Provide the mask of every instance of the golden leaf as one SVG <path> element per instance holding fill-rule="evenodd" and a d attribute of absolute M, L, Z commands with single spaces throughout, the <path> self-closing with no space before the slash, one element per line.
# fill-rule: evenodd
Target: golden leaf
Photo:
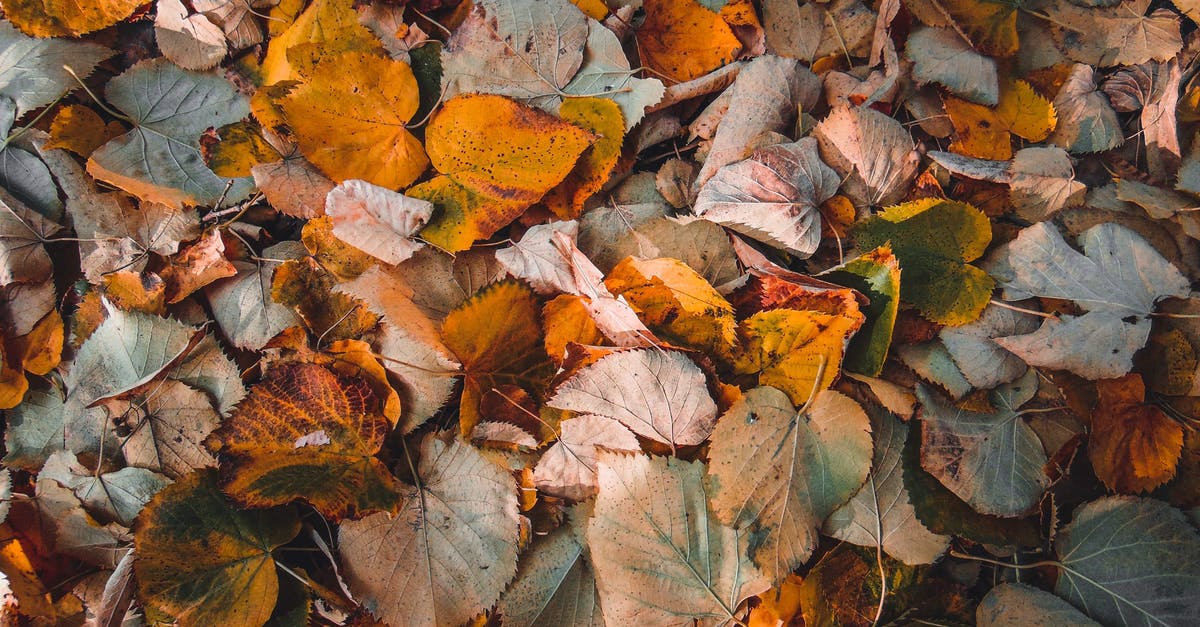
<path fill-rule="evenodd" d="M 645 22 L 636 35 L 643 62 L 649 67 L 677 82 L 693 79 L 730 62 L 742 47 L 741 43 L 721 16 L 703 6 L 696 0 L 646 0 L 643 4 L 646 14 Z"/>
<path fill-rule="evenodd" d="M 572 98 L 564 101 L 559 112 L 563 119 L 597 134 L 599 138 L 593 145 L 584 151 L 574 168 L 560 184 L 546 195 L 544 202 L 560 219 L 567 220 L 576 218 L 582 213 L 584 203 L 607 183 L 620 158 L 625 132 L 624 120 L 620 108 L 613 100 L 598 98 Z"/>
<path fill-rule="evenodd" d="M 628 301 L 643 322 L 657 334 L 671 342 L 694 349 L 715 351 L 725 355 L 734 343 L 736 322 L 732 305 L 699 274 L 679 260 L 666 258 L 644 260 L 629 256 L 614 268 L 605 281 L 606 286 L 615 296 L 622 296 Z"/>
<path fill-rule="evenodd" d="M 862 324 L 863 316 L 835 315 L 813 311 L 778 309 L 758 313 L 742 322 L 738 329 L 739 343 L 733 366 L 738 374 L 758 376 L 758 385 L 775 387 L 785 392 L 796 406 L 803 406 L 815 391 L 828 388 L 838 375 L 846 341 Z M 817 380 L 818 373 L 823 371 L 821 379 Z"/>

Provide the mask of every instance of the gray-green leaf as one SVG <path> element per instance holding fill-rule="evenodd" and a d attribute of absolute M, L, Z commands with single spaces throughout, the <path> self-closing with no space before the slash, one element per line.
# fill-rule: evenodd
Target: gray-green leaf
<path fill-rule="evenodd" d="M 112 50 L 96 44 L 62 38 L 35 38 L 24 35 L 7 21 L 0 21 L 0 96 L 10 97 L 16 103 L 16 114 L 18 119 L 27 112 L 48 104 L 77 87 L 78 83 L 63 66 L 69 66 L 81 79 L 89 76 L 97 64 L 114 54 Z"/>
<path fill-rule="evenodd" d="M 516 577 L 499 602 L 497 611 L 502 617 L 503 624 L 519 627 L 600 627 L 604 625 L 599 596 L 592 570 L 584 557 L 584 549 L 571 527 L 561 526 L 544 539 L 536 542 L 522 557 Z"/>

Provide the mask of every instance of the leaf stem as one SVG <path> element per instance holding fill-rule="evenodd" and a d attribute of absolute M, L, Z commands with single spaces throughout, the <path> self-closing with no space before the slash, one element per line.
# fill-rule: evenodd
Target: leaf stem
<path fill-rule="evenodd" d="M 990 300 L 990 304 L 1003 308 L 1018 312 L 1049 319 L 1058 319 L 1057 315 L 1045 312 L 1024 308 L 1009 304 L 1003 301 L 993 299 Z"/>
<path fill-rule="evenodd" d="M 131 118 L 112 109 L 99 98 L 85 83 L 78 75 L 70 65 L 62 65 L 63 69 L 69 73 L 80 86 L 93 100 L 97 106 L 113 117 L 124 121 L 131 124 L 136 124 Z"/>
<path fill-rule="evenodd" d="M 1019 570 L 1038 568 L 1048 566 L 1052 566 L 1056 568 L 1062 568 L 1063 564 L 1057 560 L 1041 561 L 1028 564 L 1013 564 L 967 554 L 952 550 L 947 553 L 953 557 L 990 564 L 1001 567 Z"/>

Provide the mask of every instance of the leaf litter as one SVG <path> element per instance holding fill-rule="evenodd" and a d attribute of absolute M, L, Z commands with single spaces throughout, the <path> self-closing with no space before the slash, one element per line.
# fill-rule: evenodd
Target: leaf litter
<path fill-rule="evenodd" d="M 0 408 L 4 409 L 0 568 L 9 589 L 0 616 L 33 624 L 410 625 L 1184 624 L 1200 613 L 1200 401 L 1200 327 L 1192 285 L 1200 274 L 1200 33 L 1196 3 L 1182 0 L 644 0 L 102 0 L 91 2 L 0 0 Z"/>

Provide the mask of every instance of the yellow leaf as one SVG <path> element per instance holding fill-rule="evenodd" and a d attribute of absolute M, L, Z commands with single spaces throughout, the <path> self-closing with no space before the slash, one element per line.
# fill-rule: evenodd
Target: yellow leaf
<path fill-rule="evenodd" d="M 421 237 L 431 244 L 449 252 L 466 251 L 476 240 L 486 239 L 521 215 L 528 207 L 530 203 L 498 199 L 474 192 L 446 176 L 442 175 L 408 189 L 406 195 L 431 202 L 437 210 L 427 226 L 420 233 Z"/>
<path fill-rule="evenodd" d="M 732 305 L 699 274 L 680 260 L 665 258 L 644 260 L 633 257 L 628 257 L 614 267 L 605 281 L 606 286 L 615 296 L 623 296 L 630 304 L 643 322 L 654 332 L 670 342 L 693 349 L 714 351 L 720 354 L 727 354 L 734 344 L 736 323 Z"/>
<path fill-rule="evenodd" d="M 609 14 L 609 10 L 606 4 L 603 0 L 571 0 L 572 4 L 579 8 L 584 14 L 591 18 L 599 21 L 604 19 Z"/>
<path fill-rule="evenodd" d="M 444 342 L 462 364 L 464 382 L 460 411 L 460 425 L 463 435 L 469 435 L 479 419 L 479 407 L 484 395 L 491 390 L 508 386 L 517 386 L 536 398 L 540 398 L 554 370 L 544 351 L 542 343 L 543 331 L 540 303 L 530 287 L 514 281 L 505 281 L 486 288 L 448 314 L 442 328 Z"/>
<path fill-rule="evenodd" d="M 311 256 L 300 259 L 287 261 L 276 269 L 273 280 L 271 297 L 275 301 L 296 311 L 312 334 L 327 341 L 360 337 L 375 326 L 379 318 L 357 301 L 343 294 L 333 291 L 336 282 L 333 276 L 322 269 Z"/>
<path fill-rule="evenodd" d="M 202 151 L 208 166 L 217 176 L 228 177 L 245 177 L 251 175 L 251 168 L 258 164 L 275 162 L 284 158 L 263 137 L 257 125 L 242 120 L 222 127 L 216 130 L 216 134 L 219 139 L 215 144 L 205 144 L 206 139 L 202 138 Z"/>
<path fill-rule="evenodd" d="M 987 55 L 1005 57 L 1015 54 L 1018 50 L 1017 11 L 1018 3 L 1002 1 L 974 0 L 943 0 L 942 4 L 949 15 L 971 37 L 971 42 L 977 50 Z"/>
<path fill-rule="evenodd" d="M 337 519 L 393 509 L 398 501 L 399 486 L 384 464 L 374 457 L 392 425 L 380 412 L 380 402 L 366 378 L 336 374 L 322 365 L 310 363 L 292 363 L 273 366 L 265 380 L 251 387 L 247 395 L 207 442 L 223 457 L 222 489 L 236 501 L 247 507 L 270 507 L 303 498 L 328 517 Z"/>
<path fill-rule="evenodd" d="M 5 16 L 16 26 L 27 34 L 37 37 L 75 37 L 111 26 L 130 16 L 136 8 L 145 3 L 145 0 L 89 0 L 82 2 L 75 0 L 6 0 L 2 3 Z"/>
<path fill-rule="evenodd" d="M 646 14 L 645 23 L 635 32 L 643 63 L 676 82 L 683 82 L 703 75 L 730 62 L 742 47 L 729 25 L 716 13 L 707 9 L 696 0 L 646 0 L 643 4 Z"/>
<path fill-rule="evenodd" d="M 50 138 L 46 145 L 47 149 L 61 148 L 86 158 L 96 149 L 108 141 L 124 134 L 125 130 L 120 123 L 114 121 L 105 124 L 99 115 L 90 108 L 79 104 L 73 104 L 62 108 L 51 123 Z"/>
<path fill-rule="evenodd" d="M 358 20 L 358 14 L 353 7 L 353 0 L 314 0 L 306 9 L 292 20 L 282 32 L 277 33 L 276 29 L 293 15 L 300 2 L 284 1 L 272 13 L 273 20 L 268 21 L 272 38 L 261 68 L 264 84 L 269 85 L 280 81 L 298 78 L 289 60 L 288 50 L 302 44 L 320 44 L 325 55 L 331 58 L 350 51 L 383 54 L 382 44 Z"/>
<path fill-rule="evenodd" d="M 19 405 L 28 389 L 28 382 L 21 368 L 10 366 L 6 355 L 0 355 L 0 409 L 10 409 Z"/>
<path fill-rule="evenodd" d="M 573 169 L 562 182 L 545 196 L 544 202 L 560 219 L 567 220 L 576 218 L 582 213 L 584 202 L 601 189 L 608 181 L 620 158 L 625 132 L 624 120 L 620 108 L 613 100 L 597 98 L 569 98 L 564 101 L 559 112 L 560 116 L 567 121 L 595 133 L 600 138 L 590 147 L 584 151 Z"/>
<path fill-rule="evenodd" d="M 574 166 L 579 156 L 597 138 L 592 133 L 568 123 L 550 114 L 498 95 L 470 94 L 451 99 L 433 116 L 426 130 L 426 142 L 430 160 L 436 169 L 472 191 L 495 198 L 531 204 L 564 179 Z"/>
<path fill-rule="evenodd" d="M 128 271 L 119 271 L 105 275 L 99 285 L 85 294 L 72 318 L 72 342 L 76 346 L 85 341 L 106 318 L 105 308 L 101 300 L 101 295 L 119 309 L 126 311 L 135 311 L 162 316 L 166 313 L 165 282 L 157 275 L 153 273 L 140 274 Z"/>
<path fill-rule="evenodd" d="M 30 332 L 18 340 L 22 348 L 22 368 L 29 373 L 40 376 L 46 375 L 60 363 L 64 339 L 64 324 L 61 316 L 56 309 L 52 309 L 49 313 L 44 316 Z"/>
<path fill-rule="evenodd" d="M 418 85 L 410 67 L 402 62 L 351 51 L 336 57 L 326 57 L 314 69 L 310 80 L 301 84 L 282 100 L 281 105 L 285 117 L 304 156 L 337 183 L 354 177 L 392 190 L 409 185 L 427 168 L 428 160 L 420 143 L 405 127 L 418 107 Z"/>
<path fill-rule="evenodd" d="M 351 280 L 362 274 L 376 263 L 374 258 L 362 251 L 345 243 L 334 235 L 330 218 L 322 216 L 308 221 L 302 229 L 301 241 L 320 266 L 342 280 Z"/>
<path fill-rule="evenodd" d="M 563 293 L 547 303 L 543 309 L 546 330 L 544 341 L 546 353 L 556 364 L 561 365 L 566 353 L 568 344 L 575 343 L 586 345 L 602 345 L 607 342 L 594 321 L 583 297 Z"/>
<path fill-rule="evenodd" d="M 944 99 L 947 112 L 956 131 L 957 139 L 950 147 L 952 151 L 969 156 L 985 159 L 1006 160 L 1012 158 L 1011 135 L 1016 135 L 1030 141 L 1040 141 L 1048 137 L 1055 127 L 1057 118 L 1053 104 L 1041 96 L 1026 81 L 1003 81 L 1000 90 L 999 102 L 994 109 L 949 96 Z"/>
<path fill-rule="evenodd" d="M 857 317 L 787 309 L 778 309 L 758 313 L 742 322 L 738 329 L 739 345 L 733 364 L 738 375 L 758 375 L 758 385 L 775 387 L 785 392 L 796 406 L 803 406 L 815 392 L 829 387 L 838 375 L 846 341 L 862 323 L 861 315 Z M 824 370 L 819 383 L 817 375 Z"/>

